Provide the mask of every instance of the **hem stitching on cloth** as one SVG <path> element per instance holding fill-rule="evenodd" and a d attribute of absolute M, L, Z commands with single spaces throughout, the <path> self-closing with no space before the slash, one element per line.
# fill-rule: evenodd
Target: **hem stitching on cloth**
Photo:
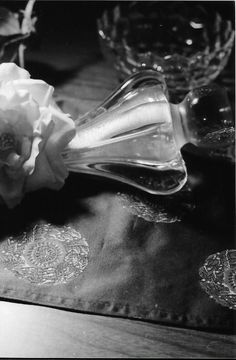
<path fill-rule="evenodd" d="M 127 303 L 123 303 L 119 302 L 113 303 L 109 301 L 101 301 L 99 300 L 95 302 L 86 300 L 76 299 L 68 297 L 62 297 L 53 295 L 37 294 L 29 290 L 20 289 L 20 295 L 18 290 L 11 288 L 0 288 L 0 296 L 10 299 L 10 296 L 15 296 L 13 300 L 18 300 L 28 302 L 38 302 L 34 304 L 46 305 L 52 307 L 60 307 L 66 309 L 84 312 L 91 312 L 99 314 L 99 312 L 104 314 L 118 316 L 131 316 L 140 320 L 166 321 L 170 324 L 192 326 L 196 327 L 199 326 L 205 327 L 213 329 L 216 327 L 221 327 L 225 329 L 229 327 L 231 323 L 230 322 L 224 322 L 219 319 L 205 318 L 198 316 L 193 316 L 189 314 L 183 314 L 165 310 L 159 307 L 154 309 L 148 310 L 145 306 L 137 305 L 131 305 Z"/>

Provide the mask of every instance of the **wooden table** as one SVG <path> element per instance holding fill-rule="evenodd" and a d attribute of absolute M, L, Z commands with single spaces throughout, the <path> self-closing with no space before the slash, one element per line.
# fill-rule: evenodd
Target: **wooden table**
<path fill-rule="evenodd" d="M 235 358 L 236 352 L 236 341 L 235 336 L 221 335 L 198 331 L 164 326 L 140 321 L 110 317 L 84 314 L 38 306 L 21 304 L 1 301 L 0 306 L 0 357 L 67 358 L 127 358 L 131 357 L 142 358 Z"/>

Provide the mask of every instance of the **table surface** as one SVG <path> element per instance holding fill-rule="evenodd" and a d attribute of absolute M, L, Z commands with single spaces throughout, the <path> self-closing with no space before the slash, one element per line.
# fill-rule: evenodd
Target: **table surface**
<path fill-rule="evenodd" d="M 92 357 L 115 358 L 127 358 L 131 357 L 140 358 L 235 358 L 236 352 L 236 340 L 234 336 L 228 335 L 222 335 L 180 328 L 176 328 L 129 319 L 84 314 L 49 308 L 41 306 L 20 304 L 2 301 L 0 305 L 0 357 L 76 358 Z"/>
<path fill-rule="evenodd" d="M 161 325 L 142 321 L 90 314 L 79 313 L 40 306 L 12 302 L 0 301 L 0 357 L 69 358 L 97 357 L 112 358 L 142 357 L 165 358 L 236 358 L 236 337 L 231 335 L 224 335 Z M 65 47 L 66 43 L 60 40 L 59 36 L 51 41 L 50 36 L 45 38 L 41 48 L 26 52 L 27 58 L 34 62 L 34 71 L 43 76 L 44 80 L 56 86 L 56 95 L 67 100 L 68 111 L 72 110 L 75 102 L 79 103 L 78 112 L 82 113 L 90 109 L 104 99 L 115 86 L 116 82 L 113 70 L 107 67 L 99 56 L 97 46 L 88 47 L 83 43 L 72 41 Z M 77 69 L 77 77 L 68 84 L 65 78 L 71 75 L 71 69 Z M 53 71 L 46 73 L 43 64 Z M 41 61 L 41 65 L 37 68 L 36 63 Z M 72 100 L 72 108 L 69 107 Z"/>

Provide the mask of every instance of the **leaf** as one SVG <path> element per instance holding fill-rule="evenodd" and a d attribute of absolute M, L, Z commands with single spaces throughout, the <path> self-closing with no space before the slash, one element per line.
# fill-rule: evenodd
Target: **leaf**
<path fill-rule="evenodd" d="M 14 13 L 13 13 L 6 8 L 4 7 L 0 7 L 0 35 L 4 36 L 13 35 L 21 33 L 19 18 L 18 14 Z"/>
<path fill-rule="evenodd" d="M 20 65 L 24 68 L 24 53 L 25 45 L 23 45 L 23 41 L 28 37 L 29 37 L 31 33 L 35 31 L 35 23 L 37 18 L 32 16 L 33 7 L 35 0 L 29 0 L 26 6 L 25 10 L 20 10 L 19 13 L 14 13 L 4 7 L 0 7 L 0 63 L 5 62 L 11 62 L 15 60 L 18 54 L 19 56 Z"/>
<path fill-rule="evenodd" d="M 0 35 L 0 63 L 5 62 L 10 62 L 14 61 L 17 55 L 18 49 L 23 40 L 29 36 L 29 34 L 22 34 L 21 33 L 14 35 L 4 36 Z"/>

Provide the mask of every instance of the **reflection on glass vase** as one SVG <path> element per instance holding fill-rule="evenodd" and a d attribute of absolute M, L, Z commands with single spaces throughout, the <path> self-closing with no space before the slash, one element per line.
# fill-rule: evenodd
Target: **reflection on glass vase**
<path fill-rule="evenodd" d="M 234 136 L 231 111 L 225 92 L 216 86 L 204 87 L 194 90 L 188 94 L 182 103 L 175 105 L 168 102 L 168 94 L 165 83 L 158 73 L 153 70 L 143 70 L 132 75 L 122 84 L 99 106 L 82 117 L 77 128 L 77 134 L 63 154 L 64 161 L 70 171 L 78 172 L 103 176 L 129 184 L 152 194 L 165 195 L 174 193 L 183 187 L 187 179 L 187 170 L 183 159 L 180 150 L 183 145 L 189 142 L 202 148 L 213 148 L 232 143 Z"/>

